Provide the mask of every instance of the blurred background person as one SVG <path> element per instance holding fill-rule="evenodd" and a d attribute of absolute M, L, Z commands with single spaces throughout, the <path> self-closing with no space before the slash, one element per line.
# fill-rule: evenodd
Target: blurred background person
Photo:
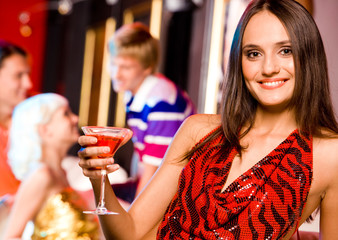
<path fill-rule="evenodd" d="M 33 86 L 29 75 L 30 73 L 30 67 L 27 54 L 23 49 L 15 45 L 9 43 L 3 40 L 0 40 L 0 113 L 0 168 L 0 196 L 4 196 L 6 194 L 15 194 L 19 185 L 19 181 L 13 175 L 7 162 L 7 144 L 8 130 L 10 126 L 13 108 L 27 97 L 27 91 Z"/>
<path fill-rule="evenodd" d="M 158 40 L 151 35 L 147 26 L 139 22 L 124 25 L 113 35 L 108 44 L 108 48 L 110 56 L 110 71 L 113 87 L 116 92 L 124 92 L 126 108 L 127 125 L 131 128 L 134 134 L 132 138 L 139 162 L 138 167 L 138 184 L 136 192 L 136 197 L 153 175 L 162 161 L 162 159 L 173 137 L 185 118 L 195 113 L 195 108 L 193 103 L 187 93 L 178 88 L 174 83 L 164 76 L 156 72 L 159 59 L 159 49 Z"/>
<path fill-rule="evenodd" d="M 44 93 L 30 98 L 19 104 L 14 111 L 10 130 L 8 159 L 15 175 L 22 182 L 16 195 L 4 236 L 4 239 L 20 238 L 28 222 L 34 220 L 34 232 L 31 239 L 85 239 L 99 239 L 99 232 L 98 223 L 93 215 L 86 215 L 81 212 L 89 207 L 84 200 L 70 185 L 67 179 L 66 172 L 62 167 L 62 162 L 71 146 L 75 144 L 79 136 L 78 127 L 78 117 L 71 111 L 67 99 L 55 93 Z"/>
<path fill-rule="evenodd" d="M 7 160 L 8 132 L 11 122 L 12 113 L 15 106 L 26 98 L 28 90 L 32 88 L 32 83 L 30 77 L 30 65 L 28 61 L 28 53 L 20 47 L 0 39 L 0 232 L 2 232 L 7 219 L 13 197 L 19 187 L 20 181 L 16 179 L 9 166 Z"/>

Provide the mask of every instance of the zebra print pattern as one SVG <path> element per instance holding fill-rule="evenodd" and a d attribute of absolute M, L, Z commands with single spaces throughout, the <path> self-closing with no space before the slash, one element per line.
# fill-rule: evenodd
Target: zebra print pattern
<path fill-rule="evenodd" d="M 168 207 L 157 233 L 157 239 L 234 239 L 238 240 L 279 239 L 283 237 L 297 225 L 309 192 L 312 178 L 312 137 L 301 135 L 298 130 L 295 130 L 269 154 L 244 173 L 233 182 L 222 192 L 223 187 L 229 172 L 233 158 L 237 153 L 234 148 L 221 146 L 226 149 L 218 154 L 220 148 L 219 143 L 225 143 L 224 135 L 219 136 L 196 152 L 182 172 L 179 181 L 178 191 Z"/>

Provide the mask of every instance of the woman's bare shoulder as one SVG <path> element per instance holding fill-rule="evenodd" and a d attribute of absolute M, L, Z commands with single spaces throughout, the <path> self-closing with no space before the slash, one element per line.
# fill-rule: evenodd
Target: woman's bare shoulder
<path fill-rule="evenodd" d="M 337 197 L 338 199 L 338 178 L 336 177 L 338 170 L 338 139 L 336 136 L 332 136 L 329 138 L 314 138 L 313 145 L 313 174 L 312 193 L 316 193 L 320 194 L 320 222 L 321 236 L 325 239 L 336 239 L 337 232 L 336 224 L 338 220 Z"/>
<path fill-rule="evenodd" d="M 24 199 L 30 199 L 34 198 L 34 202 L 35 203 L 31 202 L 32 205 L 36 203 L 41 204 L 43 200 L 41 199 L 46 199 L 50 194 L 51 190 L 55 189 L 53 188 L 55 180 L 47 166 L 43 165 L 42 165 L 39 167 L 22 181 L 18 193 L 19 198 Z"/>
<path fill-rule="evenodd" d="M 184 131 L 189 131 L 194 141 L 198 141 L 206 135 L 221 125 L 221 120 L 220 115 L 212 114 L 196 114 L 187 118 L 183 124 L 183 127 Z"/>
<path fill-rule="evenodd" d="M 329 177 L 331 176 L 335 176 L 338 171 L 338 135 L 337 137 L 333 136 L 335 137 L 325 138 L 314 138 L 313 143 L 313 150 L 314 170 L 320 170 L 324 175 L 325 176 Z M 328 174 L 324 174 L 325 172 Z"/>
<path fill-rule="evenodd" d="M 165 157 L 166 161 L 171 163 L 173 162 L 177 163 L 177 159 L 182 159 L 183 156 L 188 152 L 205 136 L 213 130 L 220 126 L 221 122 L 220 121 L 220 117 L 217 115 L 197 114 L 189 117 L 185 120 L 177 132 L 167 152 Z M 178 161 L 181 163 L 183 161 Z"/>
<path fill-rule="evenodd" d="M 41 164 L 36 170 L 29 175 L 25 181 L 29 185 L 35 186 L 39 186 L 39 188 L 42 188 L 47 189 L 52 185 L 55 180 L 51 170 L 50 169 L 47 165 L 43 164 Z"/>
<path fill-rule="evenodd" d="M 334 155 L 338 153 L 338 136 L 332 136 L 327 138 L 319 137 L 314 137 L 313 141 L 313 145 L 314 153 L 316 153 L 322 155 L 329 155 L 333 157 L 338 157 Z"/>

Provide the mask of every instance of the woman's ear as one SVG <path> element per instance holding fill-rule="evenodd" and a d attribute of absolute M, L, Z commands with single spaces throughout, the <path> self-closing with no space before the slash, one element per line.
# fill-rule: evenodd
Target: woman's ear
<path fill-rule="evenodd" d="M 46 128 L 45 124 L 41 124 L 37 125 L 37 129 L 39 136 L 40 134 L 41 139 L 43 139 L 45 134 Z"/>
<path fill-rule="evenodd" d="M 48 124 L 39 124 L 37 127 L 38 132 L 41 138 L 41 139 L 45 139 L 47 137 L 51 135 L 50 128 L 49 128 Z"/>

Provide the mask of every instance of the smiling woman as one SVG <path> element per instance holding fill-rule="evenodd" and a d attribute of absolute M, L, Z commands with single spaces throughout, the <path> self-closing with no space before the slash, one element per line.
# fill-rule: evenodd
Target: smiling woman
<path fill-rule="evenodd" d="M 147 237 L 161 239 L 224 239 L 238 240 L 255 239 L 290 239 L 299 227 L 317 208 L 321 208 L 321 238 L 326 239 L 338 239 L 336 224 L 338 220 L 338 211 L 336 199 L 338 198 L 338 180 L 335 176 L 338 169 L 338 126 L 333 113 L 330 96 L 325 53 L 320 34 L 312 17 L 306 9 L 294 0 L 252 0 L 239 21 L 231 49 L 228 68 L 223 88 L 219 115 L 210 115 L 202 114 L 189 117 L 179 129 L 165 155 L 164 160 L 152 179 L 127 211 L 120 206 L 112 190 L 108 189 L 106 201 L 109 209 L 120 213 L 117 217 L 101 218 L 101 223 L 107 238 L 132 239 L 143 239 Z M 99 172 L 92 167 L 113 163 L 113 159 L 96 159 L 96 155 L 103 152 L 103 148 L 91 147 L 90 142 L 94 140 L 89 137 L 80 137 L 79 142 L 84 148 L 78 153 L 81 158 L 79 165 L 92 182 L 95 194 L 99 194 Z M 108 168 L 108 172 L 116 171 L 114 166 Z"/>
<path fill-rule="evenodd" d="M 291 48 L 291 43 L 289 39 L 287 31 L 277 17 L 269 12 L 266 11 L 258 13 L 252 17 L 246 28 L 245 32 L 243 36 L 242 58 L 243 74 L 246 86 L 252 95 L 259 103 L 258 107 L 271 108 L 276 111 L 276 107 L 283 109 L 289 104 L 294 90 L 295 80 L 294 61 Z M 258 28 L 255 26 L 263 26 Z"/>

